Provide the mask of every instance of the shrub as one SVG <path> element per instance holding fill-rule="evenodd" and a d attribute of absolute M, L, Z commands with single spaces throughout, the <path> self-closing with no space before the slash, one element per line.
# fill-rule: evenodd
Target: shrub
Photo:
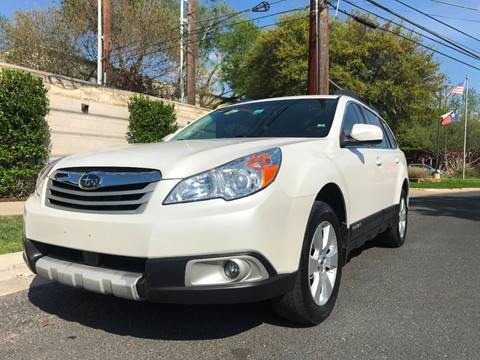
<path fill-rule="evenodd" d="M 129 143 L 145 143 L 158 142 L 164 137 L 177 130 L 178 126 L 176 120 L 176 115 L 173 106 L 166 104 L 162 101 L 158 100 L 153 100 L 146 96 L 142 95 L 134 95 L 129 100 L 129 128 L 127 134 L 127 139 Z"/>
<path fill-rule="evenodd" d="M 413 167 L 409 167 L 408 170 L 408 175 L 410 179 L 426 178 L 429 177 L 429 176 L 426 170 L 421 168 Z"/>
<path fill-rule="evenodd" d="M 480 178 L 480 166 L 475 167 L 469 166 L 467 166 L 465 170 L 465 177 L 468 178 Z M 463 174 L 463 169 L 460 169 L 456 171 L 455 170 L 454 177 L 461 178 L 462 178 Z"/>
<path fill-rule="evenodd" d="M 47 91 L 43 84 L 42 79 L 23 71 L 5 69 L 0 72 L 0 197 L 23 197 L 33 192 L 37 175 L 48 160 L 48 150 L 50 137 L 49 130 L 45 117 L 48 112 L 48 104 Z"/>

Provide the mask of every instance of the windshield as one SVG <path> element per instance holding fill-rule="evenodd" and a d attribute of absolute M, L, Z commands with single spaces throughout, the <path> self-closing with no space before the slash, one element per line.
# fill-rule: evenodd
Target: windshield
<path fill-rule="evenodd" d="M 289 100 L 282 100 L 240 104 L 217 110 L 201 118 L 174 136 L 172 140 L 184 140 L 247 137 L 323 137 L 327 136 L 331 127 L 337 104 L 339 99 L 293 99 Z"/>

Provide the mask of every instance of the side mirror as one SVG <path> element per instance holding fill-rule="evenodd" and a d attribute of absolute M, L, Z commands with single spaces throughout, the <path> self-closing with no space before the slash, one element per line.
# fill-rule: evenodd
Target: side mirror
<path fill-rule="evenodd" d="M 349 137 L 348 142 L 353 144 L 358 143 L 378 143 L 382 142 L 383 138 L 383 132 L 381 128 L 377 126 L 373 125 L 365 124 L 355 124 L 352 129 Z"/>

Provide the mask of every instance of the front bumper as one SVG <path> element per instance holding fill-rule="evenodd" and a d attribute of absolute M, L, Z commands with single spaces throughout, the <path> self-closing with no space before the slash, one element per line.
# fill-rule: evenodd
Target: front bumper
<path fill-rule="evenodd" d="M 46 188 L 41 191 L 42 196 L 31 196 L 26 203 L 24 216 L 25 224 L 25 236 L 29 239 L 52 245 L 96 253 L 142 258 L 167 258 L 213 254 L 252 252 L 263 254 L 279 274 L 297 272 L 304 234 L 314 196 L 292 197 L 277 183 L 253 195 L 233 201 L 227 201 L 220 199 L 181 204 L 163 205 L 163 200 L 179 180 L 161 180 L 158 184 L 143 212 L 134 214 L 89 213 L 63 210 L 49 207 L 45 203 Z"/>
<path fill-rule="evenodd" d="M 268 279 L 247 283 L 240 283 L 210 286 L 185 286 L 185 271 L 188 262 L 195 259 L 213 257 L 218 257 L 220 254 L 198 257 L 182 257 L 135 260 L 136 266 L 132 267 L 127 258 L 116 257 L 115 265 L 109 267 L 103 266 L 90 266 L 77 257 L 75 262 L 72 258 L 60 259 L 58 255 L 65 251 L 71 254 L 75 257 L 75 250 L 63 249 L 59 252 L 55 246 L 55 252 L 51 245 L 24 239 L 24 259 L 33 272 L 42 277 L 75 287 L 99 293 L 112 295 L 133 300 L 143 300 L 166 303 L 205 304 L 236 303 L 255 302 L 264 300 L 284 294 L 293 288 L 296 272 L 285 274 L 278 274 L 269 262 L 259 253 L 221 254 L 221 256 L 231 256 L 246 255 L 254 257 L 263 265 L 268 272 Z M 112 256 L 107 255 L 111 261 L 104 264 L 112 264 Z"/>

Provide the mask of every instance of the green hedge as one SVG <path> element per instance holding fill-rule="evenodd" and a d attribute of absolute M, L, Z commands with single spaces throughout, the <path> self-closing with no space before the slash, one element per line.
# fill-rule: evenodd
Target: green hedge
<path fill-rule="evenodd" d="M 146 96 L 142 95 L 134 95 L 129 100 L 129 128 L 127 134 L 127 139 L 129 143 L 145 143 L 158 142 L 164 137 L 177 130 L 178 126 L 176 120 L 176 115 L 173 106 L 164 103 L 163 101 L 153 100 Z"/>
<path fill-rule="evenodd" d="M 0 197 L 23 197 L 33 192 L 37 174 L 48 160 L 48 151 L 50 138 L 48 125 L 45 119 L 48 109 L 47 91 L 43 84 L 42 79 L 23 71 L 5 69 L 0 72 Z"/>

